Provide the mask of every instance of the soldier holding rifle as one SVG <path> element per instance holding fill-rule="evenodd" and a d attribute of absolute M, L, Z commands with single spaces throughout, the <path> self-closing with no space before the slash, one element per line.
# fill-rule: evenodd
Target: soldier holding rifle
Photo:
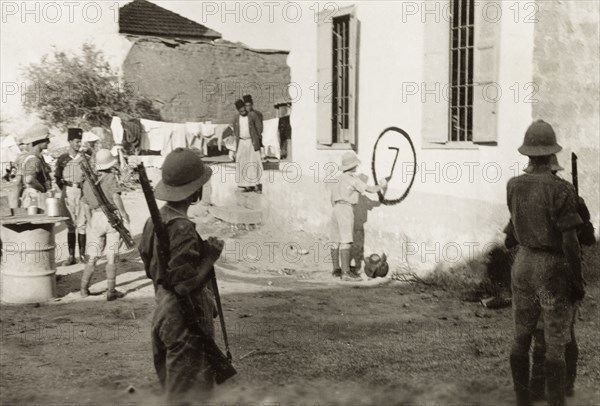
<path fill-rule="evenodd" d="M 518 406 L 531 406 L 529 386 L 529 351 L 531 340 L 540 316 L 544 318 L 544 336 L 546 345 L 545 368 L 548 404 L 552 406 L 561 406 L 565 404 L 566 371 L 565 360 L 565 345 L 571 341 L 571 328 L 575 306 L 585 295 L 584 284 L 581 272 L 581 259 L 577 230 L 583 223 L 578 211 L 577 194 L 573 186 L 552 174 L 551 157 L 563 148 L 556 143 L 556 136 L 551 126 L 540 120 L 533 123 L 526 132 L 523 144 L 519 149 L 520 153 L 529 157 L 531 169 L 529 173 L 510 179 L 507 185 L 507 204 L 512 217 L 509 226 L 513 231 L 519 249 L 512 267 L 512 282 L 515 336 L 510 356 L 510 363 Z"/>
<path fill-rule="evenodd" d="M 154 363 L 159 379 L 167 394 L 168 402 L 179 402 L 192 394 L 192 390 L 209 391 L 215 383 L 223 382 L 236 372 L 214 342 L 213 318 L 217 315 L 218 291 L 214 277 L 213 265 L 223 250 L 224 242 L 213 237 L 204 241 L 196 231 L 195 223 L 188 217 L 188 208 L 202 199 L 202 187 L 211 177 L 212 171 L 192 150 L 177 148 L 167 156 L 162 167 L 162 179 L 154 190 L 156 199 L 167 202 L 159 211 L 142 164 L 139 169 L 140 179 L 152 215 L 145 225 L 139 249 L 148 276 L 154 283 L 157 304 L 152 323 L 152 340 Z"/>
<path fill-rule="evenodd" d="M 86 251 L 89 259 L 84 269 L 81 282 L 81 296 L 86 298 L 89 294 L 88 286 L 95 269 L 95 265 L 98 258 L 105 250 L 107 259 L 106 271 L 107 281 L 107 301 L 111 301 L 124 296 L 124 294 L 116 290 L 116 276 L 117 268 L 115 259 L 118 252 L 123 225 L 123 221 L 128 224 L 129 218 L 121 199 L 121 191 L 114 173 L 114 168 L 117 162 L 108 149 L 100 149 L 96 156 L 96 169 L 98 173 L 98 180 L 91 179 L 87 165 L 82 167 L 87 178 L 83 184 L 83 198 L 91 211 L 91 216 L 89 221 L 87 247 Z M 107 213 L 115 215 L 107 210 L 107 205 L 118 208 L 119 219 L 108 218 Z M 115 227 L 114 222 L 118 222 L 120 227 Z M 88 164 L 87 159 L 81 165 Z M 132 242 L 125 241 L 129 246 Z M 102 195 L 97 194 L 100 190 Z"/>

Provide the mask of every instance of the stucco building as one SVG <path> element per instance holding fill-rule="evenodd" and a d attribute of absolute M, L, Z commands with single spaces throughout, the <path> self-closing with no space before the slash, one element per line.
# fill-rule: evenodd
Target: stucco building
<path fill-rule="evenodd" d="M 358 233 L 364 233 L 365 252 L 386 252 L 393 262 L 414 269 L 431 269 L 440 263 L 451 265 L 480 254 L 488 245 L 503 238 L 502 230 L 509 217 L 505 195 L 507 179 L 521 173 L 528 160 L 516 152 L 531 121 L 541 118 L 553 124 L 563 150 L 557 158 L 566 169 L 560 175 L 571 180 L 570 152 L 579 156 L 580 193 L 588 203 L 596 230 L 599 223 L 599 16 L 600 3 L 593 1 L 547 1 L 521 2 L 457 0 L 417 2 L 342 2 L 321 10 L 314 22 L 311 17 L 287 26 L 290 41 L 288 62 L 295 91 L 290 90 L 294 112 L 292 116 L 294 162 L 280 165 L 281 171 L 265 180 L 264 195 L 254 206 L 263 208 L 266 221 L 282 222 L 308 231 L 327 232 L 331 210 L 326 184 L 345 150 L 355 150 L 363 162 L 362 170 L 372 179 L 373 156 L 379 178 L 389 174 L 394 156 L 389 146 L 401 148 L 387 198 L 401 197 L 410 182 L 413 161 L 407 141 L 395 134 L 385 134 L 374 153 L 374 146 L 382 130 L 395 125 L 409 134 L 416 151 L 417 171 L 410 193 L 399 205 L 377 205 L 377 195 L 359 207 Z M 226 204 L 232 195 L 222 175 L 212 182 L 223 190 L 212 192 L 216 203 Z M 315 8 L 301 2 L 305 14 L 313 16 Z"/>

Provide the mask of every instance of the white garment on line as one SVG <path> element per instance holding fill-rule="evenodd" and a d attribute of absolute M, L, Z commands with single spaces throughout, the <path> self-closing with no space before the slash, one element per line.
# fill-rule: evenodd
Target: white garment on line
<path fill-rule="evenodd" d="M 168 127 L 172 123 L 166 123 L 158 121 L 149 120 L 145 119 L 140 119 L 140 122 L 144 130 L 140 143 L 140 149 L 144 150 L 157 151 L 162 151 L 164 143 L 163 137 L 165 136 L 163 129 L 166 125 Z"/>
<path fill-rule="evenodd" d="M 271 157 L 275 157 L 280 160 L 279 126 L 279 121 L 278 117 L 273 119 L 263 121 L 263 127 L 262 140 L 265 151 L 266 156 Z"/>
<path fill-rule="evenodd" d="M 115 116 L 112 119 L 110 128 L 113 135 L 113 139 L 116 145 L 117 144 L 122 144 L 123 142 L 124 132 L 121 119 L 120 118 Z"/>
<path fill-rule="evenodd" d="M 160 149 L 162 156 L 165 156 L 173 150 L 172 138 L 171 140 L 174 127 L 174 123 L 164 123 L 160 130 L 160 135 L 159 137 L 162 141 L 162 145 Z"/>

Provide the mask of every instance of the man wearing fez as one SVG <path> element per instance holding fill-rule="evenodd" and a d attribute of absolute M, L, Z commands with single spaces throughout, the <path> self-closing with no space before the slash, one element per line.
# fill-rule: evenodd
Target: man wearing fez
<path fill-rule="evenodd" d="M 77 240 L 79 247 L 80 261 L 86 263 L 85 251 L 86 241 L 86 209 L 85 204 L 81 201 L 82 193 L 83 173 L 80 165 L 82 161 L 82 143 L 83 131 L 79 128 L 68 128 L 68 134 L 69 150 L 60 156 L 57 161 L 55 171 L 55 177 L 56 183 L 61 191 L 61 198 L 69 213 L 69 220 L 67 221 L 68 231 L 68 247 L 69 257 L 65 264 L 68 266 L 73 265 L 77 262 L 75 258 L 75 246 Z"/>
<path fill-rule="evenodd" d="M 236 167 L 239 172 L 235 179 L 238 181 L 238 187 L 242 188 L 244 192 L 254 191 L 258 193 L 262 193 L 262 187 L 261 183 L 262 173 L 261 147 L 262 143 L 261 137 L 262 125 L 260 118 L 255 111 L 247 111 L 243 100 L 239 99 L 234 103 L 238 113 L 235 118 L 233 124 L 234 133 L 236 141 Z"/>
<path fill-rule="evenodd" d="M 253 112 L 257 114 L 259 118 L 258 125 L 259 123 L 259 133 L 261 140 L 261 156 L 265 155 L 263 154 L 264 150 L 263 149 L 264 145 L 262 144 L 263 124 L 263 119 L 264 121 L 263 114 L 259 111 L 254 109 L 253 100 L 251 95 L 244 95 L 243 98 L 247 112 Z"/>
<path fill-rule="evenodd" d="M 32 205 L 36 205 L 44 211 L 45 205 L 46 192 L 52 189 L 51 171 L 49 166 L 45 161 L 43 157 L 43 151 L 48 148 L 50 140 L 50 135 L 49 128 L 42 124 L 35 124 L 26 131 L 21 142 L 29 146 L 29 152 L 27 156 L 23 158 L 22 165 L 22 181 L 23 191 L 21 197 L 22 207 L 27 208 Z"/>

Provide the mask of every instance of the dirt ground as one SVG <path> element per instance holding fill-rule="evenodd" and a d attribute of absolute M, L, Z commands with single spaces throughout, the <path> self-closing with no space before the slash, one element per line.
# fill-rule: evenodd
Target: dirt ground
<path fill-rule="evenodd" d="M 331 279 L 324 236 L 309 235 L 300 231 L 265 227 L 248 230 L 222 223 L 208 216 L 203 205 L 192 209 L 202 236 L 214 235 L 226 240 L 226 248 L 217 272 L 237 376 L 215 390 L 212 397 L 197 404 L 232 405 L 514 405 L 508 361 L 508 354 L 512 338 L 511 309 L 487 310 L 480 303 L 462 301 L 460 292 L 448 286 L 430 286 L 419 283 L 403 283 L 387 279 L 347 285 Z M 135 250 L 121 254 L 117 284 L 128 295 L 122 300 L 106 303 L 104 265 L 101 261 L 93 279 L 92 296 L 82 301 L 78 289 L 82 266 L 58 267 L 58 299 L 45 304 L 0 307 L 1 349 L 0 403 L 5 404 L 164 404 L 152 362 L 150 326 L 154 305 L 153 290 Z M 569 405 L 600 405 L 600 368 L 598 330 L 598 301 L 600 291 L 596 277 L 591 283 L 576 327 L 580 352 L 579 371 L 575 397 L 567 401 Z M 123 198 L 132 218 L 132 233 L 138 237 L 148 213 L 140 192 L 130 192 Z M 585 258 L 598 265 L 598 245 Z M 62 246 L 66 240 L 66 230 L 59 228 L 56 243 Z M 57 265 L 65 258 L 58 255 Z"/>

